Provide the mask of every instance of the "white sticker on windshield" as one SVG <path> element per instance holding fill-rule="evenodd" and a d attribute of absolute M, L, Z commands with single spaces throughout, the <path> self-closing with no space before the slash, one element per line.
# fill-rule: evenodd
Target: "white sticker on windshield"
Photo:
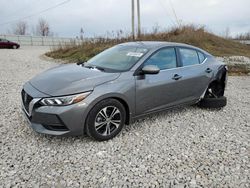
<path fill-rule="evenodd" d="M 128 51 L 127 56 L 135 57 L 139 57 L 143 56 L 143 53 L 135 52 L 129 52 Z"/>

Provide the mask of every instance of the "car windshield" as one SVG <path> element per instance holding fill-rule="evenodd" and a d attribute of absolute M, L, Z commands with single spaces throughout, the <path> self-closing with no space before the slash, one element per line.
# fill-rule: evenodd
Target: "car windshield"
<path fill-rule="evenodd" d="M 138 60 L 148 52 L 149 51 L 145 48 L 132 46 L 126 46 L 118 45 L 106 50 L 92 58 L 87 62 L 86 62 L 84 66 L 89 67 L 95 67 L 104 70 L 116 71 L 120 72 L 121 71 L 125 71 L 129 70 L 132 66 L 136 64 Z"/>

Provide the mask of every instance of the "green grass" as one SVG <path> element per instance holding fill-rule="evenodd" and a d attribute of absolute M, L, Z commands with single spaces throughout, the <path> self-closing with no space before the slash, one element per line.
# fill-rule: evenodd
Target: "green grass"
<path fill-rule="evenodd" d="M 248 45 L 239 43 L 232 40 L 223 38 L 211 33 L 207 31 L 202 27 L 196 27 L 192 25 L 184 26 L 178 28 L 173 28 L 167 31 L 162 32 L 154 31 L 156 32 L 142 34 L 139 38 L 135 39 L 138 41 L 164 41 L 185 43 L 199 47 L 207 51 L 215 56 L 243 56 L 250 57 L 250 46 Z M 117 44 L 125 42 L 133 41 L 131 36 L 122 37 L 118 34 L 117 37 L 114 36 L 110 38 L 98 38 L 92 41 L 84 42 L 80 45 L 76 45 L 72 43 L 71 45 L 62 45 L 45 54 L 48 56 L 56 59 L 60 59 L 67 60 L 67 62 L 86 61 L 97 54 L 106 49 Z M 234 68 L 230 70 L 235 70 Z M 248 73 L 248 71 L 244 71 Z"/>

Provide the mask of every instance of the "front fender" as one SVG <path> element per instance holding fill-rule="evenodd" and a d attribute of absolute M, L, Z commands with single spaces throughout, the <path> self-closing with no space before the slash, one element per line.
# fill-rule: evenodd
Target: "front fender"
<path fill-rule="evenodd" d="M 134 78 L 130 73 L 126 73 L 117 79 L 113 81 L 107 82 L 101 85 L 96 86 L 91 94 L 87 97 L 85 102 L 88 104 L 87 113 L 98 103 L 103 100 L 110 98 L 114 98 L 119 100 L 120 101 L 124 104 L 127 111 L 129 112 L 127 122 L 134 116 L 135 112 L 135 82 Z M 131 79 L 127 78 L 131 77 Z"/>

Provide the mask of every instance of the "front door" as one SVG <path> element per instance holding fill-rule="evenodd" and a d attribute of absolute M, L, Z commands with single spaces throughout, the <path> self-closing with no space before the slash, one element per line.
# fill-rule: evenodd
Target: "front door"
<path fill-rule="evenodd" d="M 177 104 L 182 99 L 181 88 L 178 87 L 178 83 L 180 83 L 181 79 L 181 74 L 180 76 L 177 60 L 176 49 L 173 47 L 169 47 L 161 49 L 152 55 L 149 59 L 144 62 L 144 66 L 147 65 L 155 65 L 160 68 L 160 72 L 155 75 L 140 75 L 136 76 L 136 114 L 138 115 L 146 113 Z"/>

